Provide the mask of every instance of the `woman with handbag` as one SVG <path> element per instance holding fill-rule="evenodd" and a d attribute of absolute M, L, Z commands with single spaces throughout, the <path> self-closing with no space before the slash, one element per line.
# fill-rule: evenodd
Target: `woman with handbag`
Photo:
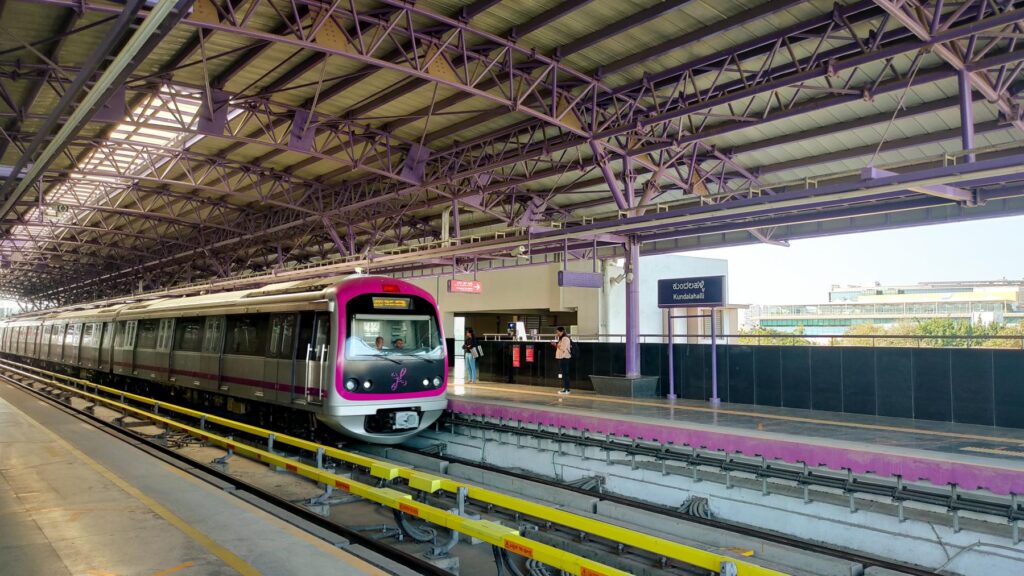
<path fill-rule="evenodd" d="M 466 328 L 463 348 L 465 353 L 464 355 L 466 370 L 466 383 L 476 383 L 478 377 L 476 360 L 482 353 L 473 328 Z"/>

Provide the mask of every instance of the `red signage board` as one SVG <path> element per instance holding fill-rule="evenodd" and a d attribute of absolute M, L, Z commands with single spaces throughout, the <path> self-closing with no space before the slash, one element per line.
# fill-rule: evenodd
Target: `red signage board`
<path fill-rule="evenodd" d="M 470 280 L 466 280 L 448 279 L 448 293 L 482 293 L 482 284 L 480 281 Z"/>
<path fill-rule="evenodd" d="M 515 369 L 520 367 L 520 345 L 512 345 L 512 365 Z"/>
<path fill-rule="evenodd" d="M 525 345 L 525 359 L 526 363 L 534 363 L 534 345 Z"/>

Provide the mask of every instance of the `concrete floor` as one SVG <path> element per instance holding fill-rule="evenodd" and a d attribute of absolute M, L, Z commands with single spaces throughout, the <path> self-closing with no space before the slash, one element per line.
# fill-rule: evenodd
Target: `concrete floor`
<path fill-rule="evenodd" d="M 144 453 L 8 384 L 0 385 L 0 575 L 127 575 L 314 574 L 377 575 L 387 573 L 221 490 Z"/>

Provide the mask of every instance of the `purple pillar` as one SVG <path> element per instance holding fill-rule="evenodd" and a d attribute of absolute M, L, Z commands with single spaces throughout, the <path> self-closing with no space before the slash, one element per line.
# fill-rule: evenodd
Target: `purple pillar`
<path fill-rule="evenodd" d="M 628 254 L 626 260 L 626 340 L 625 365 L 627 378 L 640 376 L 639 357 L 639 253 L 640 243 L 632 238 L 626 244 Z"/>
<path fill-rule="evenodd" d="M 674 401 L 677 397 L 675 392 L 674 371 L 674 356 L 673 352 L 674 330 L 674 323 L 675 317 L 673 314 L 674 309 L 669 309 L 668 314 L 668 359 L 669 389 L 667 398 Z"/>
<path fill-rule="evenodd" d="M 710 406 L 718 408 L 721 402 L 718 393 L 717 362 L 717 336 L 715 326 L 715 308 L 712 307 L 710 313 L 711 319 L 710 323 L 711 341 L 711 367 L 712 389 L 712 396 L 710 400 Z"/>
<path fill-rule="evenodd" d="M 974 145 L 973 102 L 969 74 L 966 70 L 959 70 L 958 75 L 960 106 L 960 114 L 962 134 L 962 147 L 966 150 L 972 150 Z M 967 162 L 971 163 L 975 162 L 976 157 L 974 153 L 967 154 Z"/>

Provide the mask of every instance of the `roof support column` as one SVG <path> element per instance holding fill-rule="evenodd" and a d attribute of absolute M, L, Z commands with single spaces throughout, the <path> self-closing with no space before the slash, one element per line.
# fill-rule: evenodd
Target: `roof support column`
<path fill-rule="evenodd" d="M 962 137 L 962 145 L 964 150 L 973 150 L 975 146 L 974 141 L 974 127 L 972 90 L 969 75 L 965 69 L 958 70 L 959 96 L 959 103 Z M 976 156 L 974 153 L 968 153 L 966 157 L 969 163 L 975 162 Z"/>
<path fill-rule="evenodd" d="M 625 369 L 627 378 L 640 377 L 639 346 L 639 275 L 640 271 L 639 267 L 640 243 L 635 237 L 630 237 L 626 244 L 625 272 L 626 276 L 626 332 Z"/>

